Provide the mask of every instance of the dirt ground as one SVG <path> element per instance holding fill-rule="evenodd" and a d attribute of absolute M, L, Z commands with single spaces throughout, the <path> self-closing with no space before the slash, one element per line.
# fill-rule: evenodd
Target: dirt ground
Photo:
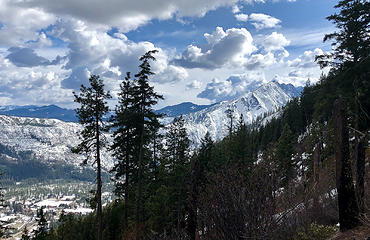
<path fill-rule="evenodd" d="M 370 240 L 370 226 L 361 226 L 345 232 L 339 232 L 331 238 L 329 239 L 332 240 Z"/>

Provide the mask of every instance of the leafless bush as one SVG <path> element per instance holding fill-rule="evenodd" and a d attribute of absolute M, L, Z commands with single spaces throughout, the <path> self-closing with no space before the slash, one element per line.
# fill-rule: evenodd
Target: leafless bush
<path fill-rule="evenodd" d="M 314 222 L 321 224 L 333 224 L 337 219 L 336 193 L 333 189 L 333 180 L 330 174 L 323 175 L 320 182 L 316 183 L 314 187 L 306 185 L 302 182 L 292 182 L 283 188 L 279 188 L 281 184 L 275 166 L 271 163 L 261 163 L 255 166 L 251 174 L 244 174 L 236 167 L 228 166 L 208 178 L 209 183 L 199 199 L 198 239 L 205 239 L 293 239 L 299 231 L 306 229 Z M 327 173 L 328 169 L 322 171 Z"/>
<path fill-rule="evenodd" d="M 199 215 L 200 225 L 200 239 L 272 239 L 275 231 L 278 227 L 280 217 L 275 214 L 277 200 L 277 195 L 275 190 L 276 182 L 273 172 L 268 168 L 257 166 L 253 173 L 246 177 L 235 167 L 229 166 L 213 176 L 209 178 L 209 183 L 205 192 L 201 194 L 200 201 Z"/>

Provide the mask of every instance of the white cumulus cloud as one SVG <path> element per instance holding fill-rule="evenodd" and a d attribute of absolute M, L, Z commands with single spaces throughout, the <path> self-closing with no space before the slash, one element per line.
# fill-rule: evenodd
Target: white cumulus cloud
<path fill-rule="evenodd" d="M 264 48 L 268 51 L 282 50 L 291 43 L 290 42 L 290 41 L 286 39 L 284 35 L 280 33 L 274 32 L 269 35 L 263 40 L 263 44 Z"/>
<path fill-rule="evenodd" d="M 155 49 L 160 51 L 155 55 L 156 61 L 152 63 L 153 72 L 156 73 L 154 81 L 162 82 L 174 82 L 184 80 L 187 76 L 186 70 L 179 66 L 174 66 L 169 64 L 169 57 L 165 51 L 157 47 L 153 44 L 149 42 L 131 42 L 123 33 L 117 34 L 112 37 L 102 30 L 91 27 L 83 22 L 75 20 L 60 21 L 56 24 L 52 34 L 56 37 L 60 38 L 69 43 L 68 45 L 69 51 L 65 57 L 66 61 L 64 67 L 72 72 L 62 83 L 63 87 L 76 89 L 86 80 L 85 73 L 88 72 L 94 74 L 98 74 L 106 78 L 119 79 L 127 72 L 137 73 L 139 62 L 139 57 L 147 51 Z"/>
<path fill-rule="evenodd" d="M 245 57 L 255 51 L 256 49 L 253 43 L 253 39 L 250 33 L 244 28 L 231 28 L 224 31 L 222 27 L 217 27 L 215 32 L 211 34 L 204 34 L 208 44 L 201 47 L 189 45 L 185 51 L 177 58 L 173 61 L 178 65 L 187 68 L 198 68 L 213 69 L 220 68 L 226 65 L 235 66 L 240 66 L 245 63 L 246 59 Z"/>
<path fill-rule="evenodd" d="M 291 67 L 306 68 L 317 68 L 318 66 L 319 65 L 315 62 L 315 58 L 317 55 L 321 55 L 325 53 L 321 50 L 322 49 L 317 48 L 312 51 L 310 50 L 305 52 L 297 58 L 288 61 L 288 65 Z"/>
<path fill-rule="evenodd" d="M 195 80 L 190 83 L 186 85 L 186 88 L 189 89 L 200 89 L 200 88 L 202 84 L 200 81 Z"/>
<path fill-rule="evenodd" d="M 147 23 L 153 19 L 163 20 L 170 19 L 174 17 L 179 18 L 190 16 L 191 17 L 200 17 L 205 15 L 208 11 L 216 9 L 223 6 L 233 6 L 239 2 L 238 0 L 179 0 L 175 1 L 169 0 L 142 0 L 138 1 L 126 0 L 107 0 L 103 1 L 97 0 L 65 0 L 61 1 L 39 0 L 29 0 L 25 1 L 17 1 L 12 4 L 19 8 L 39 8 L 42 12 L 64 17 L 67 16 L 82 20 L 90 23 L 117 27 L 124 32 L 135 29 L 138 27 Z"/>
<path fill-rule="evenodd" d="M 239 21 L 245 22 L 248 21 L 248 15 L 246 14 L 240 13 L 242 14 L 237 14 L 236 13 L 235 18 Z"/>
<path fill-rule="evenodd" d="M 278 19 L 273 17 L 266 14 L 260 13 L 253 13 L 249 15 L 249 20 L 254 27 L 259 30 L 261 29 L 268 28 L 275 28 L 279 26 L 278 24 L 282 21 Z"/>
<path fill-rule="evenodd" d="M 247 72 L 249 73 L 232 75 L 225 80 L 221 80 L 214 78 L 211 82 L 207 84 L 206 88 L 201 92 L 198 95 L 199 98 L 203 98 L 211 100 L 217 102 L 221 101 L 228 100 L 238 97 L 243 94 L 254 89 L 260 85 L 261 83 L 266 82 L 264 74 L 259 72 Z"/>
<path fill-rule="evenodd" d="M 56 21 L 57 18 L 52 14 L 46 12 L 36 6 L 28 8 L 24 8 L 14 4 L 20 1 L 6 0 L 0 0 L 0 22 L 2 26 L 0 30 L 0 45 L 6 45 L 8 46 L 18 44 L 23 44 L 27 41 L 34 40 L 32 41 L 37 41 L 40 37 L 38 30 L 45 28 Z"/>

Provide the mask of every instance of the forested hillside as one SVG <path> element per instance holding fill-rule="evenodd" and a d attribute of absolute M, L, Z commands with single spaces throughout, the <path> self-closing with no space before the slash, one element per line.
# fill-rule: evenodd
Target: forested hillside
<path fill-rule="evenodd" d="M 337 27 L 339 31 L 325 36 L 325 41 L 332 40 L 334 51 L 325 55 L 317 56 L 317 61 L 322 67 L 329 66 L 331 70 L 316 83 L 305 86 L 301 96 L 291 101 L 271 120 L 245 125 L 243 119 L 233 119 L 232 115 L 227 115 L 229 134 L 223 140 L 214 142 L 207 133 L 204 137 L 199 148 L 191 153 L 183 117 L 176 118 L 164 133 L 158 129 L 162 127 L 158 119 L 162 116 L 154 112 L 153 107 L 162 96 L 154 92 L 148 81 L 152 74 L 150 64 L 154 59 L 155 51 L 148 52 L 141 59 L 140 71 L 132 79 L 129 73 L 121 85 L 119 103 L 110 122 L 114 137 L 113 144 L 109 146 L 118 161 L 112 170 L 118 199 L 104 208 L 102 214 L 97 211 L 87 217 L 61 216 L 57 227 L 36 234 L 35 239 L 99 239 L 100 232 L 102 239 L 299 239 L 329 239 L 336 231 L 345 231 L 362 225 L 370 229 L 369 135 L 370 131 L 370 2 L 357 0 L 341 0 L 335 7 L 341 12 L 328 17 Z M 85 133 L 91 140 L 100 133 L 91 134 L 91 126 Z M 89 120 L 89 112 L 83 112 L 82 121 Z M 103 97 L 100 108 L 104 114 Z M 89 148 L 80 144 L 82 150 Z M 95 194 L 96 199 L 99 204 L 99 195 Z M 98 145 L 99 139 L 92 146 Z"/>

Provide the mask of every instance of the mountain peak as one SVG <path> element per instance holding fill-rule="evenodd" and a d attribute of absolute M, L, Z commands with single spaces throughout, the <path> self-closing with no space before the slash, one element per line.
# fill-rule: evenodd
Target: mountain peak
<path fill-rule="evenodd" d="M 245 94 L 230 101 L 223 101 L 193 112 L 184 115 L 185 123 L 191 140 L 198 146 L 201 140 L 208 131 L 213 139 L 220 139 L 227 135 L 228 131 L 229 120 L 226 116 L 226 111 L 231 108 L 233 117 L 237 121 L 243 115 L 244 122 L 249 125 L 258 118 L 269 112 L 275 111 L 286 104 L 289 101 L 295 97 L 299 97 L 302 90 L 300 88 L 296 88 L 291 84 L 281 84 L 276 81 L 272 81 L 267 83 L 262 84 L 253 90 L 245 93 Z"/>

